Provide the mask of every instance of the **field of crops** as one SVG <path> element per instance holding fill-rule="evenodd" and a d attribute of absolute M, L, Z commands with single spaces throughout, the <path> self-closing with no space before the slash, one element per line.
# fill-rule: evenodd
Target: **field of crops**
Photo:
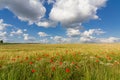
<path fill-rule="evenodd" d="M 2 44 L 4 45 L 0 45 L 0 80 L 120 80 L 120 44 Z"/>

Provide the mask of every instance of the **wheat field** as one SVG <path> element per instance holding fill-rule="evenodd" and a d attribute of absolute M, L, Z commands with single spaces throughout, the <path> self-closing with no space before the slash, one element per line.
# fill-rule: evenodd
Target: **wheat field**
<path fill-rule="evenodd" d="M 1 44 L 0 47 L 0 80 L 120 80 L 120 44 Z"/>

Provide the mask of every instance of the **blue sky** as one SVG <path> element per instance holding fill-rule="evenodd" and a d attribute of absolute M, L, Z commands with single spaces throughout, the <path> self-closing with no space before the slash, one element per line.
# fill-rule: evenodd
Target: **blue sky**
<path fill-rule="evenodd" d="M 84 43 L 89 42 L 102 43 L 108 43 L 119 42 L 120 40 L 120 26 L 120 11 L 119 9 L 120 5 L 120 0 L 75 0 L 77 1 L 71 0 L 15 0 L 11 1 L 5 0 L 0 0 L 0 39 L 6 41 L 4 42 L 21 43 L 27 43 L 31 42 L 38 43 Z"/>

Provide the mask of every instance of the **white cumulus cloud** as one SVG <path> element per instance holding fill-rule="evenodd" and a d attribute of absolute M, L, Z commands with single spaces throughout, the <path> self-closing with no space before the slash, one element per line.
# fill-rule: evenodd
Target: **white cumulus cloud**
<path fill-rule="evenodd" d="M 0 31 L 4 30 L 5 29 L 10 26 L 12 25 L 4 23 L 4 20 L 2 19 L 0 19 Z"/>
<path fill-rule="evenodd" d="M 88 30 L 87 30 L 82 33 L 81 32 L 80 42 L 82 42 L 87 43 L 85 42 L 90 43 L 110 43 L 119 42 L 120 40 L 120 38 L 114 37 L 103 38 L 99 38 L 95 35 L 100 35 L 106 33 L 100 29 L 90 29 Z"/>
<path fill-rule="evenodd" d="M 75 27 L 86 21 L 93 19 L 97 19 L 99 18 L 97 14 L 97 10 L 105 5 L 106 1 L 107 0 L 56 0 L 55 4 L 54 4 L 52 9 L 50 13 L 50 19 L 54 21 L 61 22 L 62 25 L 66 27 L 73 27 L 73 26 Z"/>
<path fill-rule="evenodd" d="M 38 32 L 38 34 L 40 37 L 44 37 L 49 36 L 47 33 L 43 32 Z"/>
<path fill-rule="evenodd" d="M 51 27 L 56 27 L 57 23 L 54 21 L 47 20 L 43 20 L 43 21 L 36 22 L 36 25 L 40 27 L 41 27 L 41 26 L 46 28 Z"/>
<path fill-rule="evenodd" d="M 55 36 L 53 37 L 50 38 L 55 42 L 53 43 L 69 43 L 71 39 L 70 38 L 66 38 L 61 36 Z"/>
<path fill-rule="evenodd" d="M 23 34 L 25 42 L 26 41 L 34 41 L 36 39 L 33 37 L 29 36 L 29 34 Z"/>
<path fill-rule="evenodd" d="M 105 32 L 100 29 L 89 29 L 87 32 L 87 30 L 82 33 L 81 35 L 85 37 L 87 37 L 91 36 L 95 34 L 95 35 L 99 35 L 105 33 Z"/>
<path fill-rule="evenodd" d="M 21 29 L 16 30 L 18 31 L 12 31 L 10 34 L 10 36 L 17 35 L 18 36 L 24 33 L 23 32 Z"/>
<path fill-rule="evenodd" d="M 80 32 L 79 29 L 69 28 L 68 27 L 66 34 L 67 32 L 67 36 L 70 37 L 76 37 L 80 36 Z"/>
<path fill-rule="evenodd" d="M 0 0 L 0 7 L 1 9 L 5 8 L 9 10 L 15 14 L 20 20 L 24 21 L 28 21 L 30 25 L 31 24 L 35 22 L 38 21 L 43 17 L 44 17 L 46 10 L 45 8 L 39 0 Z"/>
<path fill-rule="evenodd" d="M 1 32 L 0 30 L 0 37 L 5 37 L 7 34 L 7 32 L 3 31 L 5 32 Z"/>
<path fill-rule="evenodd" d="M 5 8 L 9 10 L 17 16 L 20 20 L 29 22 L 29 24 L 33 24 L 34 22 L 37 26 L 48 27 L 55 27 L 59 22 L 65 27 L 72 27 L 81 26 L 82 23 L 89 20 L 93 19 L 97 19 L 99 18 L 97 14 L 97 10 L 104 6 L 107 0 L 11 0 L 0 0 L 0 9 L 4 9 Z M 49 4 L 53 3 L 53 8 L 51 8 L 51 11 L 49 15 L 49 19 L 44 17 L 46 14 L 46 10 L 47 10 L 44 5 L 45 1 L 46 2 Z M 41 21 L 42 19 L 47 19 L 45 20 Z"/>
<path fill-rule="evenodd" d="M 90 29 L 88 30 L 87 30 L 82 33 L 81 32 L 80 42 L 96 42 L 97 40 L 97 38 L 93 36 L 98 35 L 105 33 L 105 32 L 100 29 Z"/>
<path fill-rule="evenodd" d="M 105 43 L 112 43 L 119 42 L 120 40 L 120 38 L 114 37 L 111 37 L 107 38 L 102 38 L 98 39 L 98 42 Z"/>
<path fill-rule="evenodd" d="M 2 40 L 6 41 L 7 39 L 7 34 L 8 34 L 6 30 L 7 28 L 8 27 L 13 25 L 5 23 L 3 19 L 0 19 L 0 40 Z"/>
<path fill-rule="evenodd" d="M 55 3 L 55 0 L 47 0 L 48 4 Z"/>

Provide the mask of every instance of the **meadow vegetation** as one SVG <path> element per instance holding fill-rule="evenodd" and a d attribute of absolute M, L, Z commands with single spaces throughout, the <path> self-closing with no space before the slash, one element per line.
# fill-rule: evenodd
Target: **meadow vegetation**
<path fill-rule="evenodd" d="M 120 44 L 1 44 L 0 47 L 0 80 L 120 80 Z"/>

